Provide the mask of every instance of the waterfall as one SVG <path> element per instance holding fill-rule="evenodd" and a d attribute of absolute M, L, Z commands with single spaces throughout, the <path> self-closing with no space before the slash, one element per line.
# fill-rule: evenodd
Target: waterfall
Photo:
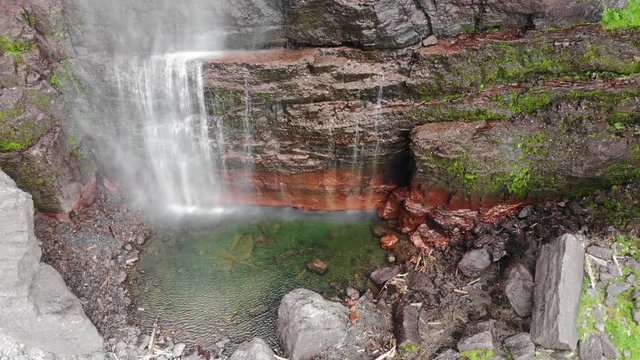
<path fill-rule="evenodd" d="M 187 52 L 148 56 L 120 57 L 115 60 L 114 73 L 120 100 L 119 116 L 123 119 L 138 122 L 140 140 L 143 145 L 143 156 L 147 163 L 155 198 L 170 207 L 176 208 L 200 206 L 205 202 L 214 202 L 224 189 L 219 175 L 224 173 L 224 138 L 222 134 L 222 117 L 208 117 L 204 94 L 201 58 L 212 55 L 208 53 L 192 53 Z M 217 131 L 209 131 L 210 127 Z"/>
<path fill-rule="evenodd" d="M 83 19 L 76 41 L 85 55 L 81 57 L 83 80 L 89 87 L 89 101 L 92 108 L 85 113 L 97 114 L 92 122 L 82 113 L 75 116 L 86 134 L 100 142 L 98 156 L 109 174 L 139 195 L 139 199 L 153 207 L 165 207 L 182 212 L 198 208 L 218 206 L 225 191 L 228 152 L 233 147 L 225 142 L 224 113 L 215 110 L 217 106 L 210 95 L 205 93 L 203 70 L 205 62 L 223 48 L 225 37 L 223 31 L 229 6 L 222 0 L 108 0 L 77 0 L 77 17 Z M 251 157 L 252 145 L 249 121 L 252 107 L 247 93 L 247 105 L 242 152 Z"/>

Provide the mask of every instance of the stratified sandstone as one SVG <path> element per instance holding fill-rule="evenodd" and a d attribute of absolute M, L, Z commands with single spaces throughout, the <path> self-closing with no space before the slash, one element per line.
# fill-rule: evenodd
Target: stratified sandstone
<path fill-rule="evenodd" d="M 411 187 L 432 205 L 458 209 L 485 207 L 541 194 L 560 193 L 615 183 L 629 177 L 636 162 L 633 114 L 637 109 L 637 78 L 624 78 L 638 71 L 639 52 L 636 32 L 612 33 L 593 27 L 581 27 L 567 30 L 527 33 L 524 37 L 511 32 L 464 36 L 433 47 L 395 53 L 365 52 L 348 48 L 301 49 L 296 51 L 276 50 L 231 53 L 211 60 L 205 68 L 205 86 L 212 116 L 220 117 L 226 129 L 227 165 L 277 175 L 284 187 L 292 180 L 336 168 L 361 181 L 362 194 L 372 194 L 361 175 L 374 176 L 377 172 L 387 189 L 407 183 L 410 145 L 417 164 Z M 248 127 L 251 137 L 251 157 L 244 154 Z M 293 196 L 290 205 L 317 208 L 305 205 L 306 200 Z M 264 181 L 258 188 L 262 194 L 274 193 Z M 338 187 L 349 188 L 355 183 L 343 177 Z M 320 197 L 333 192 L 321 190 L 311 194 Z M 625 131 L 620 131 L 620 122 L 625 123 Z"/>

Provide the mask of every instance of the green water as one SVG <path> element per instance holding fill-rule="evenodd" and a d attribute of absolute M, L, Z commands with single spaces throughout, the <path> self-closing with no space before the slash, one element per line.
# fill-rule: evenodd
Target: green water
<path fill-rule="evenodd" d="M 208 347 L 225 337 L 237 344 L 258 335 L 276 347 L 275 327 L 278 306 L 282 296 L 292 289 L 303 287 L 328 295 L 339 295 L 349 285 L 363 290 L 370 286 L 367 274 L 385 261 L 385 254 L 379 247 L 379 241 L 372 236 L 370 229 L 376 218 L 370 213 L 317 213 L 269 208 L 257 213 L 255 209 L 215 218 L 197 218 L 160 226 L 137 265 L 139 272 L 133 281 L 136 307 L 145 309 L 139 312 L 143 326 L 150 327 L 156 317 L 160 326 L 173 332 L 183 341 Z M 329 266 L 329 272 L 322 276 L 310 272 L 305 265 L 317 257 Z"/>

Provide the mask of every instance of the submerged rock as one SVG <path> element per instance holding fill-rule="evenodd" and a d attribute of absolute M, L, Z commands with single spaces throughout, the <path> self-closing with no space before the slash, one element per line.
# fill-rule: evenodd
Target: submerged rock
<path fill-rule="evenodd" d="M 577 313 L 583 278 L 584 250 L 578 238 L 571 234 L 566 234 L 542 246 L 537 259 L 535 279 L 534 304 L 531 328 L 531 334 L 534 342 L 546 348 L 564 350 L 575 349 L 578 341 L 578 337 L 576 325 Z"/>
<path fill-rule="evenodd" d="M 265 341 L 259 338 L 256 338 L 248 342 L 241 344 L 231 356 L 228 360 L 276 360 L 275 354 Z"/>
<path fill-rule="evenodd" d="M 315 273 L 320 275 L 324 275 L 329 270 L 327 264 L 323 261 L 319 259 L 315 259 L 313 260 L 307 264 L 307 268 L 311 271 Z"/>
<path fill-rule="evenodd" d="M 346 333 L 347 329 L 348 309 L 340 304 L 325 300 L 317 293 L 304 289 L 296 289 L 285 295 L 281 302 L 278 310 L 277 335 L 286 353 L 291 360 L 304 360 L 311 359 L 320 354 L 325 350 L 340 344 Z"/>

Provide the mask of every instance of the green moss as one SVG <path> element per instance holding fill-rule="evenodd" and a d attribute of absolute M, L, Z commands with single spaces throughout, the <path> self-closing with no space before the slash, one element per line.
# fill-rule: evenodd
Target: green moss
<path fill-rule="evenodd" d="M 602 17 L 601 22 L 606 29 L 613 29 L 627 27 L 635 27 L 640 26 L 640 0 L 628 0 L 626 5 L 623 9 L 609 8 L 606 9 Z"/>
<path fill-rule="evenodd" d="M 633 320 L 633 313 L 635 306 L 633 299 L 633 288 L 618 295 L 615 300 L 615 306 L 611 307 L 605 305 L 605 296 L 602 289 L 595 289 L 596 296 L 589 295 L 590 281 L 585 277 L 578 312 L 578 319 L 577 323 L 579 336 L 581 340 L 591 333 L 597 333 L 597 320 L 594 316 L 595 309 L 600 308 L 604 315 L 604 329 L 616 347 L 622 354 L 622 359 L 640 359 L 640 325 Z M 618 234 L 615 238 L 618 255 L 630 256 L 640 260 L 640 239 L 634 236 L 626 234 Z M 624 267 L 624 275 L 611 280 L 614 281 L 625 281 L 624 277 L 630 274 L 631 270 L 629 267 Z M 623 355 L 626 350 L 630 356 Z M 640 275 L 637 271 L 636 276 Z"/>
<path fill-rule="evenodd" d="M 414 343 L 408 342 L 406 343 L 404 343 L 399 346 L 399 350 L 404 354 L 414 352 L 416 352 L 420 350 L 420 345 Z"/>
<path fill-rule="evenodd" d="M 508 100 L 506 101 L 506 105 L 513 113 L 530 112 L 543 108 L 548 105 L 552 99 L 552 95 L 548 92 L 524 93 L 516 91 L 510 91 L 508 95 Z"/>
<path fill-rule="evenodd" d="M 22 63 L 22 54 L 25 52 L 30 51 L 36 48 L 37 46 L 35 42 L 26 42 L 20 39 L 11 40 L 4 36 L 0 36 L 0 54 L 8 54 L 17 63 Z"/>
<path fill-rule="evenodd" d="M 621 255 L 627 255 L 632 257 L 637 260 L 640 260 L 640 238 L 629 234 L 619 234 L 615 236 L 615 240 L 617 245 L 618 253 Z"/>
<path fill-rule="evenodd" d="M 467 350 L 469 351 L 464 351 L 459 354 L 464 358 L 471 360 L 488 360 L 497 354 L 494 350 Z"/>
<path fill-rule="evenodd" d="M 29 10 L 23 9 L 21 15 L 23 19 L 27 24 L 30 28 L 35 28 L 36 23 L 37 19 L 36 14 L 28 11 Z"/>
<path fill-rule="evenodd" d="M 50 84 L 55 87 L 56 85 L 57 87 L 60 83 L 60 80 L 57 73 L 56 74 L 55 72 L 50 75 L 49 80 Z"/>
<path fill-rule="evenodd" d="M 579 339 L 583 339 L 590 333 L 597 333 L 598 331 L 596 327 L 597 322 L 594 316 L 594 312 L 598 306 L 602 306 L 605 300 L 603 289 L 596 289 L 596 295 L 592 296 L 588 294 L 588 290 L 591 286 L 589 277 L 585 276 L 582 289 L 578 310 L 577 321 L 576 321 Z"/>
<path fill-rule="evenodd" d="M 547 142 L 550 141 L 545 133 L 540 132 L 538 133 L 523 136 L 520 141 L 516 143 L 516 147 L 526 155 L 536 155 L 547 156 L 549 151 Z"/>
<path fill-rule="evenodd" d="M 412 114 L 418 118 L 427 122 L 435 122 L 460 120 L 483 121 L 498 121 L 507 120 L 510 116 L 484 108 L 463 109 L 445 104 L 441 105 L 435 105 L 424 108 L 413 110 Z"/>
<path fill-rule="evenodd" d="M 522 196 L 526 195 L 531 185 L 532 175 L 530 169 L 525 167 L 511 173 L 510 183 L 508 184 L 507 188 L 510 194 L 518 196 Z"/>
<path fill-rule="evenodd" d="M 82 98 L 86 98 L 87 92 L 78 74 L 74 71 L 70 62 L 66 60 L 62 60 L 58 65 L 56 69 L 50 77 L 49 80 L 51 84 L 71 97 L 73 95 Z"/>
<path fill-rule="evenodd" d="M 11 118 L 22 115 L 24 112 L 24 107 L 21 105 L 12 108 L 0 109 L 0 123 L 3 123 L 7 121 Z"/>

